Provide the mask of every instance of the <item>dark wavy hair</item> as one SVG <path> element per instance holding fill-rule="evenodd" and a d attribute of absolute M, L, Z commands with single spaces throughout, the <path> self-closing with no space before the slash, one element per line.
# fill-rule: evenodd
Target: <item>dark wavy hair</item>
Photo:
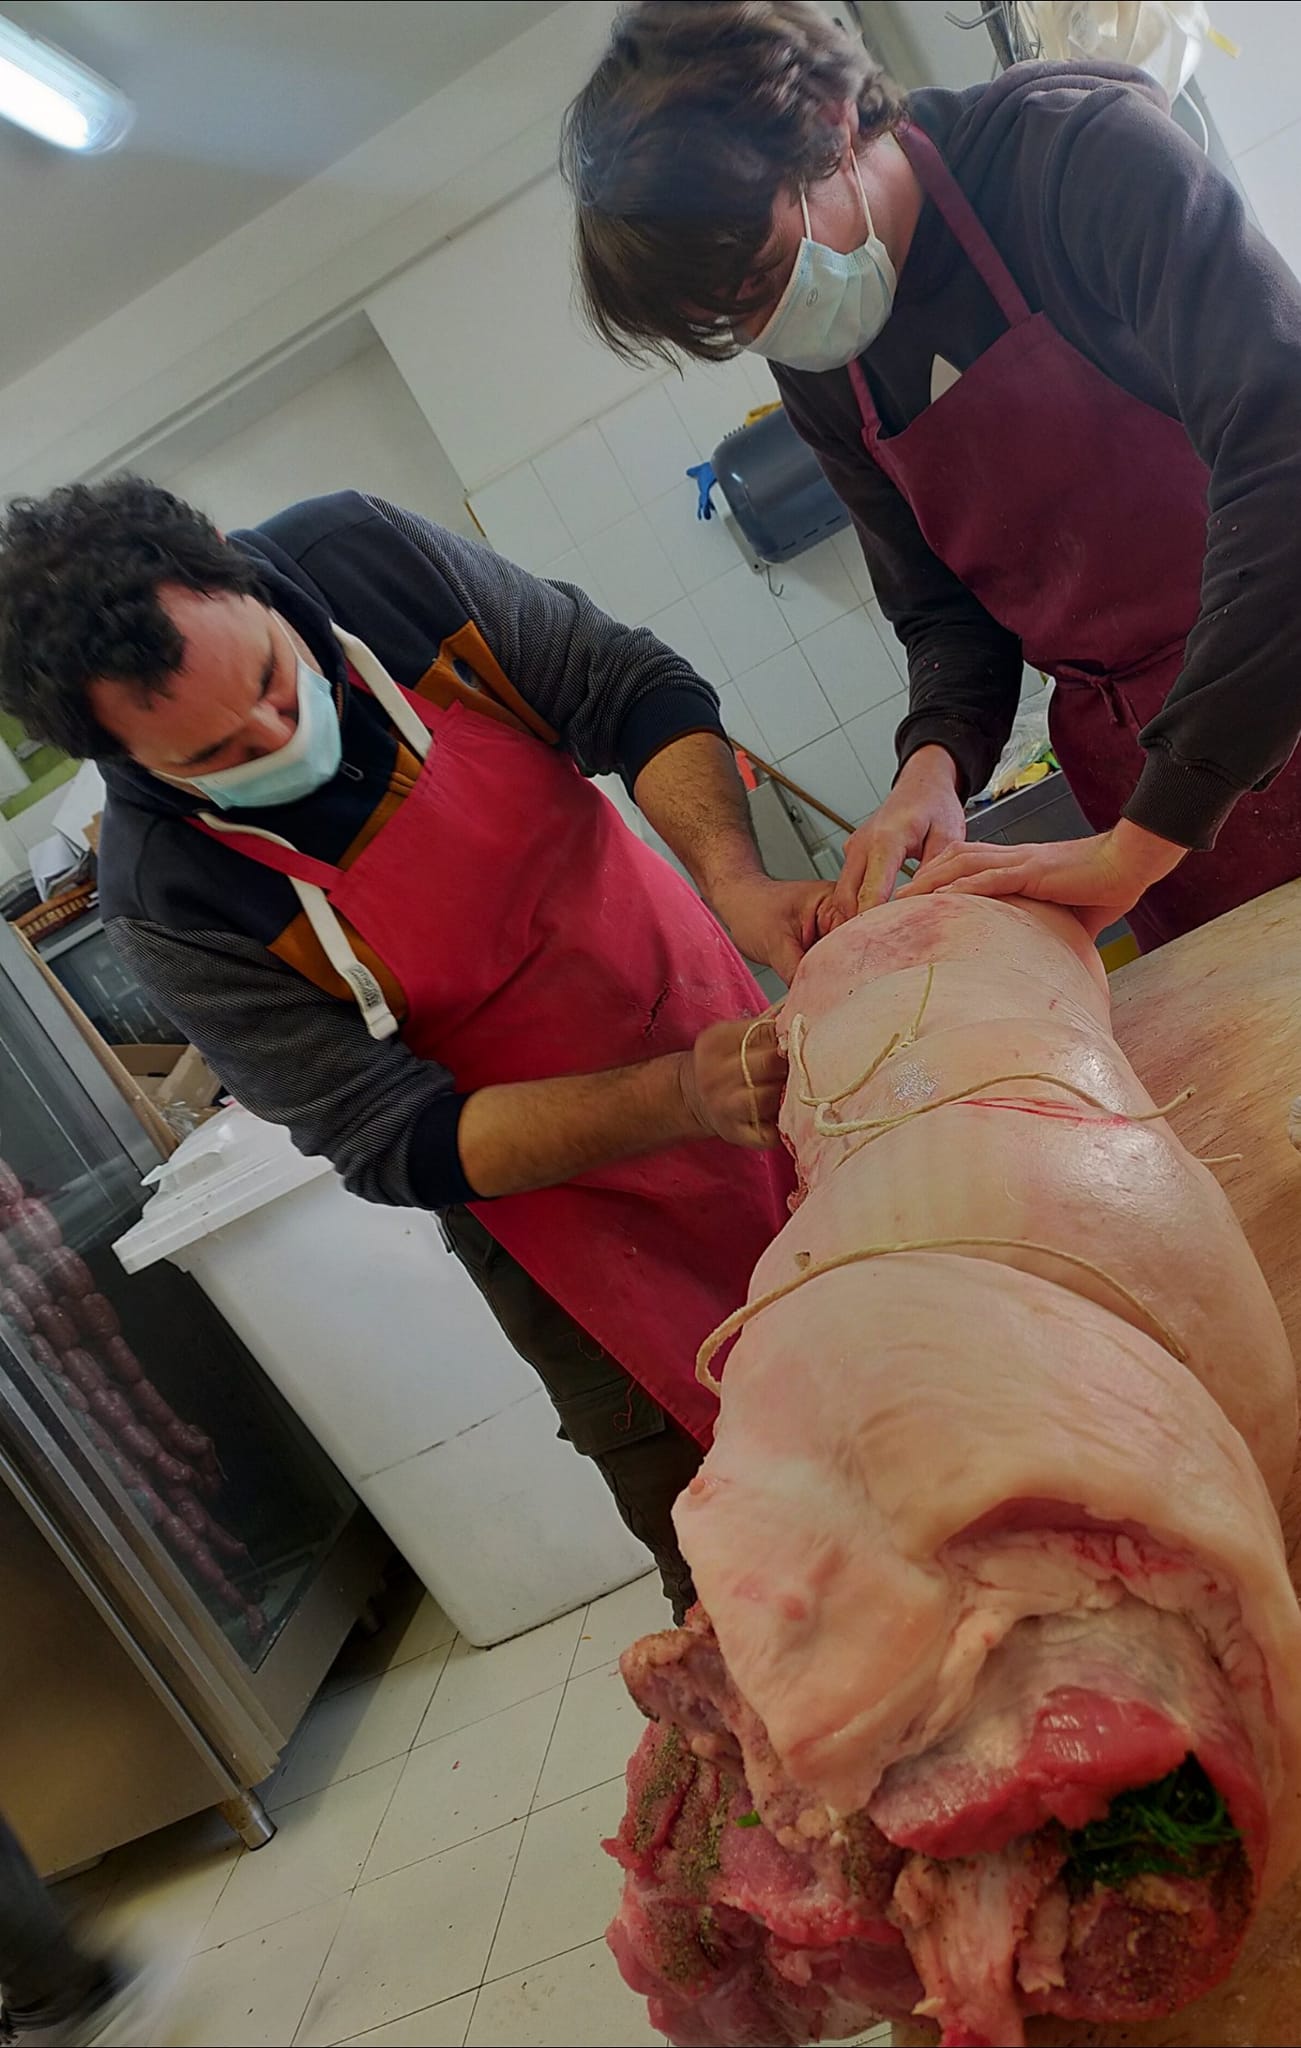
<path fill-rule="evenodd" d="M 597 335 L 626 360 L 671 359 L 672 349 L 708 361 L 737 354 L 732 326 L 772 267 L 765 258 L 774 201 L 833 173 L 844 145 L 824 116 L 829 104 L 857 103 L 862 141 L 894 129 L 904 114 L 904 97 L 864 49 L 809 0 L 639 0 L 618 16 L 606 54 L 564 117 L 560 165 L 577 205 L 577 266 L 582 307 Z"/>
<path fill-rule="evenodd" d="M 100 483 L 66 485 L 41 498 L 15 498 L 0 519 L 0 707 L 16 716 L 30 735 L 78 759 L 111 757 L 122 750 L 94 719 L 87 688 L 97 677 L 121 680 L 146 699 L 165 691 L 184 654 L 183 639 L 158 599 L 159 586 L 176 583 L 203 594 L 266 595 L 252 560 L 225 540 L 208 518 L 157 484 L 126 473 Z"/>

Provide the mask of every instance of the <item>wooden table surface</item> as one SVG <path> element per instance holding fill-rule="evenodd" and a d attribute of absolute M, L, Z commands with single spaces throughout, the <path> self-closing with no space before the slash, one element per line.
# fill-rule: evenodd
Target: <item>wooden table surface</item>
<path fill-rule="evenodd" d="M 1301 882 L 1294 882 L 1121 969 L 1111 980 L 1115 1035 L 1147 1089 L 1159 1103 L 1192 1082 L 1198 1092 L 1169 1119 L 1182 1140 L 1201 1156 L 1240 1151 L 1241 1161 L 1215 1168 L 1276 1299 L 1297 1358 L 1301 1362 L 1301 1155 L 1287 1140 L 1288 1105 L 1301 1093 Z M 1026 2029 L 1030 2042 L 1068 2048 L 1294 2048 L 1301 2040 L 1301 1878 L 1300 1872 L 1258 1918 L 1236 1970 L 1223 1987 L 1169 2019 L 1134 2027 L 1100 2027 L 1073 2022 L 1032 2021 Z M 1294 1581 L 1301 1592 L 1301 1465 L 1282 1510 Z M 935 2041 L 935 2030 L 911 2023 L 893 2028 L 896 2048 Z"/>

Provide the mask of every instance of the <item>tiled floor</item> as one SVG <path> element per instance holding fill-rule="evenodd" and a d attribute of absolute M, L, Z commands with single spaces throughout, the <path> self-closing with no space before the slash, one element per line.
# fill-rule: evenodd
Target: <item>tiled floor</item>
<path fill-rule="evenodd" d="M 617 1901 L 619 1871 L 598 1849 L 621 1815 L 623 1767 L 641 1724 L 614 1667 L 620 1649 L 669 1618 L 656 1580 L 649 1578 L 488 1653 L 463 1643 L 430 1599 L 401 1601 L 380 1637 L 350 1643 L 264 1794 L 279 1832 L 263 1851 L 245 1853 L 216 1816 L 202 1816 L 117 1853 L 75 1885 L 98 1927 L 181 1965 L 170 2040 L 178 2048 L 317 2048 L 317 2044 L 401 2044 L 401 2048 L 528 2048 L 635 2048 L 660 2040 L 648 2027 L 643 2003 L 624 1988 L 601 1936 Z"/>

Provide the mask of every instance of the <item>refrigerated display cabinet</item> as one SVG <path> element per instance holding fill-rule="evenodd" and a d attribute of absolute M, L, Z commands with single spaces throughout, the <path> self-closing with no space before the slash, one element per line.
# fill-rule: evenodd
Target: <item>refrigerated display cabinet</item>
<path fill-rule="evenodd" d="M 378 1582 L 388 1547 L 346 1483 L 200 1289 L 171 1265 L 127 1277 L 111 1247 L 142 1213 L 141 1176 L 160 1163 L 157 1149 L 12 932 L 0 923 L 0 1635 L 7 1674 L 0 1704 L 0 1803 L 45 1873 L 64 1871 L 185 1814 L 216 1804 L 251 1844 L 270 1834 L 254 1788 L 268 1776 L 343 1640 Z"/>

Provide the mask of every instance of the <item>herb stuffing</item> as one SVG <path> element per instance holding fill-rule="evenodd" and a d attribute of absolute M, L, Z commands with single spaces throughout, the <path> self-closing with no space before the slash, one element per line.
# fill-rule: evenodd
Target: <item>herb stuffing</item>
<path fill-rule="evenodd" d="M 1117 1795 L 1105 1816 L 1067 1836 L 1068 1856 L 1063 1875 L 1070 1890 L 1077 1895 L 1095 1885 L 1113 1888 L 1142 1873 L 1184 1877 L 1201 1876 L 1224 1848 L 1240 1839 L 1222 1798 L 1191 1752 L 1177 1769 L 1159 1781 Z"/>

